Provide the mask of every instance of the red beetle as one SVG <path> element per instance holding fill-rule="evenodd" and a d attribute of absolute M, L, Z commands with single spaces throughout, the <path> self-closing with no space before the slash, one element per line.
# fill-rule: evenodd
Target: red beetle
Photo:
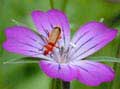
<path fill-rule="evenodd" d="M 57 27 L 53 28 L 53 29 L 50 33 L 47 41 L 48 43 L 48 44 L 44 46 L 44 55 L 46 55 L 50 53 L 48 52 L 52 52 L 54 47 L 56 47 L 56 44 L 60 38 L 61 32 L 61 31 L 60 27 Z"/>

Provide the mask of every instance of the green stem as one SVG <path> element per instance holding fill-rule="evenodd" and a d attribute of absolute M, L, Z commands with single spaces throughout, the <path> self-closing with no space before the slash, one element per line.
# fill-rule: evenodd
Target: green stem
<path fill-rule="evenodd" d="M 50 0 L 50 3 L 51 9 L 54 9 L 54 0 Z"/>
<path fill-rule="evenodd" d="M 68 1 L 69 0 L 63 0 L 63 4 L 61 9 L 62 9 L 63 12 L 65 12 Z"/>
<path fill-rule="evenodd" d="M 113 68 L 115 72 L 116 77 L 115 75 L 116 78 L 111 82 L 111 87 L 107 88 L 110 89 L 118 89 L 120 86 L 118 83 L 119 82 L 118 78 L 119 74 L 119 69 L 118 68 L 120 67 L 119 63 L 114 63 Z"/>
<path fill-rule="evenodd" d="M 120 64 L 118 63 L 114 63 L 113 66 L 114 72 L 115 70 L 115 75 L 116 75 L 114 80 L 111 82 L 111 86 L 110 89 L 116 89 L 120 87 L 120 85 L 117 83 L 115 83 L 119 81 L 118 78 L 118 77 L 120 73 L 119 70 L 120 72 L 119 66 L 120 68 Z M 119 58 L 120 56 L 120 43 L 119 41 L 118 47 L 117 54 L 116 52 L 116 57 Z M 120 37 L 120 36 L 119 35 L 119 37 Z"/>
<path fill-rule="evenodd" d="M 62 85 L 61 80 L 57 79 L 52 79 L 50 86 L 50 89 L 62 89 Z"/>
<path fill-rule="evenodd" d="M 1 31 L 0 34 L 1 38 L 0 39 L 0 43 L 2 43 L 5 39 L 3 35 L 4 35 L 4 31 Z M 4 50 L 2 46 L 2 44 L 0 44 L 0 56 L 2 56 Z"/>
<path fill-rule="evenodd" d="M 70 82 L 68 82 L 62 81 L 62 89 L 70 89 Z"/>
<path fill-rule="evenodd" d="M 50 84 L 50 88 L 48 89 L 70 89 L 70 82 L 66 82 L 58 79 L 52 79 L 51 83 Z"/>

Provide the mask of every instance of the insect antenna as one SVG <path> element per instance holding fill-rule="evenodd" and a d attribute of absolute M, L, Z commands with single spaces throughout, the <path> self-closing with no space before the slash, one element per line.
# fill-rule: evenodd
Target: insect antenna
<path fill-rule="evenodd" d="M 45 43 L 49 42 L 47 41 L 46 37 L 41 34 L 38 34 L 38 35 L 44 43 Z"/>
<path fill-rule="evenodd" d="M 42 26 L 44 25 L 41 25 L 44 31 L 47 35 L 48 37 L 49 35 L 49 31 Z"/>

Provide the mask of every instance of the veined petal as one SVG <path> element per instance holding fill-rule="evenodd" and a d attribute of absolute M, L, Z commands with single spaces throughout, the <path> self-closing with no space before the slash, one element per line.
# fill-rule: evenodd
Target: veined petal
<path fill-rule="evenodd" d="M 45 43 L 44 42 L 38 35 L 34 34 L 34 32 L 30 31 L 31 30 L 25 27 L 19 26 L 15 26 L 13 27 L 7 28 L 5 32 L 7 37 L 7 39 L 4 43 L 3 45 L 4 49 L 8 50 L 7 51 L 16 53 L 21 54 L 28 56 L 37 57 L 39 56 L 39 58 L 42 53 L 42 49 Z"/>
<path fill-rule="evenodd" d="M 46 13 L 42 11 L 36 10 L 37 11 L 33 11 L 32 14 L 32 18 L 35 25 L 39 33 L 43 35 L 47 38 L 49 33 L 53 28 L 52 24 L 50 23 L 48 17 L 47 13 Z"/>
<path fill-rule="evenodd" d="M 114 74 L 113 70 L 109 67 L 103 64 L 96 62 L 89 61 L 85 60 L 81 60 L 81 61 L 73 63 L 74 66 L 76 66 L 77 72 L 77 80 L 81 81 L 80 82 L 89 86 L 97 86 L 101 84 L 103 82 L 109 82 L 113 80 L 114 78 Z"/>
<path fill-rule="evenodd" d="M 57 26 L 59 26 L 60 27 L 62 31 L 61 38 L 62 42 L 61 40 L 60 43 L 64 43 L 64 46 L 67 47 L 68 47 L 68 45 L 70 41 L 70 29 L 69 22 L 66 15 L 62 12 L 57 10 L 50 10 L 46 13 L 48 13 L 48 17 L 50 22 L 50 24 L 51 22 L 54 27 Z"/>
<path fill-rule="evenodd" d="M 55 62 L 46 61 L 42 60 L 39 64 L 41 68 L 45 73 L 46 74 L 50 77 L 53 78 L 57 78 L 61 79 L 65 81 L 71 81 L 76 79 L 80 81 L 81 83 L 91 86 L 97 86 L 101 84 L 103 82 L 109 82 L 113 80 L 114 78 L 114 74 L 113 70 L 109 67 L 103 64 L 96 62 L 88 61 L 86 60 L 76 61 L 65 64 L 59 64 Z"/>
<path fill-rule="evenodd" d="M 59 64 L 55 62 L 46 61 L 42 60 L 42 62 L 41 60 L 39 64 L 41 68 L 49 77 L 62 79 L 62 80 L 66 81 L 70 81 L 74 79 L 75 79 L 76 75 L 77 74 L 75 69 L 74 66 L 73 66 L 70 64 Z"/>
<path fill-rule="evenodd" d="M 117 30 L 113 29 L 110 29 L 103 24 L 104 23 L 96 22 L 89 22 L 89 23 L 81 27 L 75 35 L 73 39 L 72 38 L 72 43 L 76 45 L 76 47 L 72 49 L 70 55 L 71 55 L 71 59 L 79 60 L 84 58 L 90 55 L 99 50 L 107 44 L 114 39 L 117 33 Z"/>
<path fill-rule="evenodd" d="M 52 31 L 54 27 L 60 27 L 62 31 L 61 35 L 61 39 L 59 41 L 60 46 L 68 46 L 70 39 L 70 28 L 68 20 L 66 16 L 63 12 L 56 10 L 49 10 L 48 12 L 34 11 L 32 13 L 32 17 L 37 29 L 39 30 L 39 32 L 45 36 L 47 36 L 47 33 L 50 33 L 51 29 Z"/>

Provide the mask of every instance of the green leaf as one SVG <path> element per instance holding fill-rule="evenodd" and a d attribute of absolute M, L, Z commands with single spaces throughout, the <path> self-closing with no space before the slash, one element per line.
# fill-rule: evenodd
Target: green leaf
<path fill-rule="evenodd" d="M 0 60 L 0 63 L 2 63 L 2 64 L 8 64 L 9 63 L 9 64 L 15 64 L 15 63 L 23 63 L 23 61 L 24 61 L 24 63 L 38 63 L 41 59 L 44 59 L 44 60 L 52 60 L 52 58 L 49 57 L 47 57 L 43 55 L 43 56 L 42 55 L 40 57 L 29 57 L 29 56 L 22 56 L 23 55 L 13 54 L 13 53 L 9 53 L 5 51 L 2 56 L 0 57 L 1 60 Z M 18 60 L 23 60 L 23 61 L 18 61 Z M 33 59 L 34 59 L 34 60 Z M 25 60 L 25 61 L 24 60 Z"/>
<path fill-rule="evenodd" d="M 11 53 L 4 51 L 1 57 L 0 56 L 0 61 L 3 61 L 1 62 L 6 61 L 13 61 L 18 60 L 22 58 L 25 58 L 25 56 L 20 55 L 12 53 Z"/>
<path fill-rule="evenodd" d="M 18 21 L 14 19 L 11 20 L 15 25 L 26 26 L 25 24 Z"/>
<path fill-rule="evenodd" d="M 96 57 L 89 57 L 88 59 L 93 61 L 104 62 L 116 62 L 120 63 L 120 58 L 109 57 L 105 56 L 100 56 Z"/>
<path fill-rule="evenodd" d="M 29 61 L 28 59 L 28 61 L 22 60 L 20 61 L 6 61 L 1 63 L 6 64 L 24 64 L 33 63 L 31 64 L 35 63 L 39 63 L 39 60 L 33 60 Z"/>

